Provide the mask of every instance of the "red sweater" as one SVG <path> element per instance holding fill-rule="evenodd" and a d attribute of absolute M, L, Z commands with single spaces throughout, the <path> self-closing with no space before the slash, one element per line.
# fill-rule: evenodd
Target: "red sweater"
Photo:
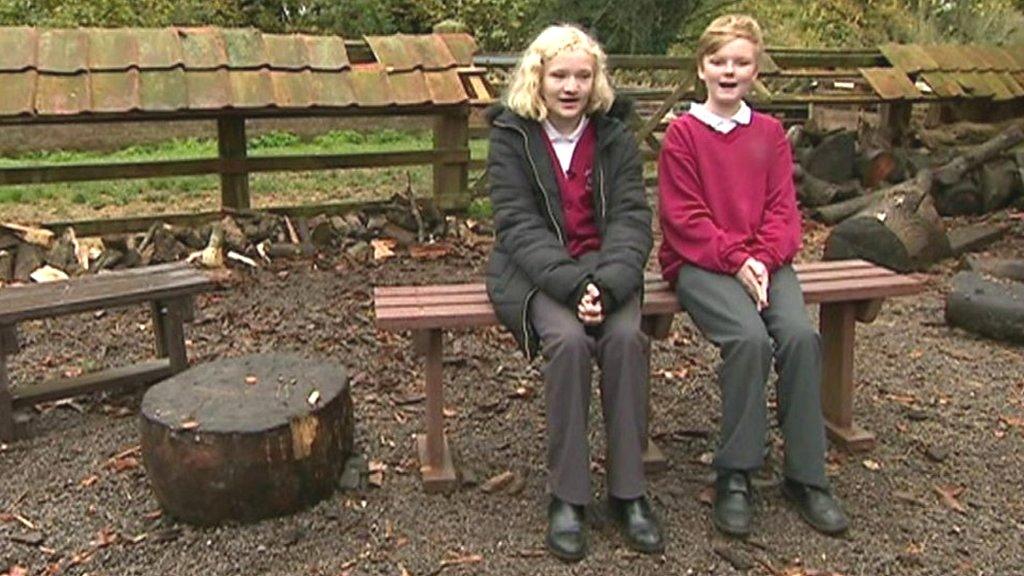
<path fill-rule="evenodd" d="M 749 256 L 761 260 L 771 272 L 791 261 L 801 246 L 801 220 L 792 178 L 793 163 L 790 148 L 780 123 L 770 116 L 754 112 L 750 125 L 740 125 L 727 134 L 717 132 L 688 113 L 674 121 L 667 129 L 659 159 L 659 215 L 663 238 L 659 251 L 659 259 L 664 278 L 674 284 L 680 268 L 687 263 L 718 273 L 735 274 Z"/>
<path fill-rule="evenodd" d="M 601 249 L 601 237 L 594 218 L 593 197 L 593 180 L 592 176 L 596 144 L 596 130 L 594 122 L 590 122 L 579 139 L 573 152 L 568 172 L 563 172 L 555 150 L 549 138 L 544 139 L 558 184 L 563 211 L 568 252 L 574 259 L 590 251 Z"/>

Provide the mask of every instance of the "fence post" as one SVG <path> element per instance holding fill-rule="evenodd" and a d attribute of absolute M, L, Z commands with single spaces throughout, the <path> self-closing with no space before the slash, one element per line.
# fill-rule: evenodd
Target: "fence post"
<path fill-rule="evenodd" d="M 455 163 L 434 163 L 433 168 L 433 194 L 439 208 L 443 210 L 463 209 L 468 207 L 470 200 L 468 185 L 468 157 L 466 161 Z M 469 143 L 469 120 L 468 107 L 464 106 L 436 117 L 434 126 L 433 143 L 434 149 L 464 149 L 468 151 Z"/>
<path fill-rule="evenodd" d="M 910 102 L 888 102 L 880 106 L 880 124 L 885 132 L 885 136 L 890 144 L 895 147 L 905 146 L 910 134 L 910 124 L 912 112 L 912 106 Z"/>
<path fill-rule="evenodd" d="M 248 209 L 250 205 L 249 185 L 248 172 L 242 168 L 247 154 L 245 123 L 245 117 L 225 116 L 217 118 L 218 136 L 218 151 L 221 162 L 220 170 L 221 186 L 221 208 Z"/>

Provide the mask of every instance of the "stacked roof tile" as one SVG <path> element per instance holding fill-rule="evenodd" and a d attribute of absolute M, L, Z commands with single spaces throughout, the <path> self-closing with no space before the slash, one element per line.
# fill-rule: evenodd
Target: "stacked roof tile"
<path fill-rule="evenodd" d="M 993 46 L 941 44 L 937 45 L 889 44 L 880 47 L 882 53 L 894 68 L 861 69 L 861 73 L 883 100 L 917 100 L 929 98 L 981 98 L 1002 101 L 1024 97 L 1024 46 L 997 47 Z"/>
<path fill-rule="evenodd" d="M 51 118 L 74 119 L 78 117 L 131 113 L 135 116 L 209 113 L 227 109 L 267 113 L 313 109 L 366 109 L 459 104 L 491 98 L 478 90 L 483 71 L 471 66 L 476 43 L 468 34 L 403 35 L 366 37 L 375 61 L 351 62 L 344 39 L 337 36 L 287 35 L 265 34 L 253 29 L 189 28 L 138 29 L 44 29 L 25 27 L 0 27 L 0 118 L 42 119 Z"/>

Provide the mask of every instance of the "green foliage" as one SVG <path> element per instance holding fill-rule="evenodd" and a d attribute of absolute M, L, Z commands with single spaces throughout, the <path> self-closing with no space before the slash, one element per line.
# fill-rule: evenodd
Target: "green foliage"
<path fill-rule="evenodd" d="M 486 220 L 491 218 L 493 214 L 493 209 L 490 199 L 486 197 L 472 199 L 467 209 L 467 216 L 472 219 L 479 220 Z"/>
<path fill-rule="evenodd" d="M 65 0 L 0 0 L 0 25 L 25 25 L 51 27 L 97 26 L 133 26 L 198 25 L 202 24 L 225 26 L 236 24 L 242 15 L 237 0 L 79 0 L 72 2 Z"/>

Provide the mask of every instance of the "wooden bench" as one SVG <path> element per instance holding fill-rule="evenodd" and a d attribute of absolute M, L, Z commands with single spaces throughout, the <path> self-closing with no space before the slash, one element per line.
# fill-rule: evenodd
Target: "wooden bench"
<path fill-rule="evenodd" d="M 217 283 L 211 276 L 181 263 L 172 263 L 76 278 L 65 281 L 0 288 L 0 440 L 9 441 L 15 437 L 14 409 L 49 400 L 128 385 L 147 385 L 187 368 L 183 323 L 193 319 L 193 295 L 216 288 Z M 52 380 L 12 391 L 9 386 L 7 358 L 20 350 L 16 324 L 26 321 L 141 303 L 150 303 L 156 342 L 156 360 L 87 374 L 74 378 Z"/>
<path fill-rule="evenodd" d="M 820 328 L 823 350 L 823 408 L 829 437 L 841 447 L 855 451 L 871 449 L 875 440 L 874 435 L 856 425 L 853 419 L 853 373 L 855 321 L 870 322 L 874 320 L 885 298 L 921 292 L 924 287 L 920 279 L 896 273 L 863 260 L 846 260 L 800 264 L 795 266 L 807 304 L 820 304 Z M 412 330 L 417 353 L 424 357 L 426 400 L 426 434 L 416 436 L 424 487 L 427 492 L 447 491 L 456 488 L 456 476 L 444 430 L 442 375 L 443 329 L 496 325 L 497 321 L 482 282 L 453 285 L 378 287 L 373 291 L 377 327 L 386 330 Z M 674 294 L 661 278 L 651 275 L 646 278 L 642 328 L 654 339 L 668 338 L 673 315 L 681 310 Z M 664 459 L 654 442 L 648 441 L 644 460 L 650 470 L 664 466 Z"/>

